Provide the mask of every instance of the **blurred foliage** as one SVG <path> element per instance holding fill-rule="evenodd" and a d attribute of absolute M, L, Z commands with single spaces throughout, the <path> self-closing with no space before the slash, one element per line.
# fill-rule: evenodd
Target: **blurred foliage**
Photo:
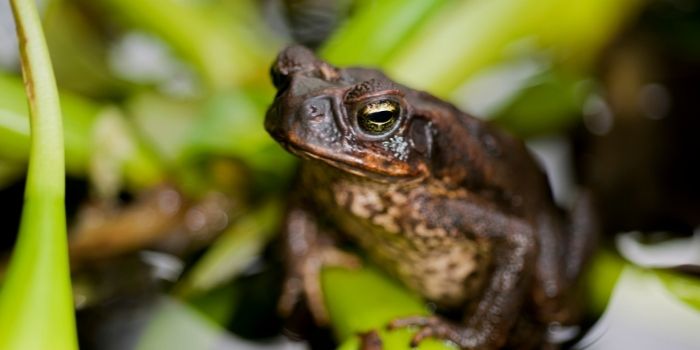
<path fill-rule="evenodd" d="M 257 211 L 246 215 L 238 220 L 224 232 L 206 253 L 180 282 L 177 287 L 175 293 L 182 297 L 190 297 L 215 288 L 232 279 L 243 271 L 253 258 L 259 255 L 263 247 L 273 235 L 277 228 L 275 224 L 281 214 L 280 205 L 276 203 L 267 203 Z"/>
<path fill-rule="evenodd" d="M 222 88 L 236 86 L 248 81 L 263 81 L 267 71 L 266 66 L 259 63 L 271 56 L 278 45 L 270 45 L 275 38 L 266 29 L 253 4 L 249 0 L 203 2 L 199 1 L 153 0 L 132 1 L 112 0 L 101 0 L 96 2 L 104 14 L 108 14 L 125 26 L 146 31 L 156 35 L 166 42 L 197 69 L 207 86 L 213 88 Z"/>
<path fill-rule="evenodd" d="M 140 350 L 161 349 L 180 349 L 184 350 L 193 349 L 210 349 L 215 348 L 216 344 L 221 344 L 225 331 L 187 305 L 172 299 L 162 299 L 157 304 L 157 309 L 145 330 L 136 348 Z"/>
<path fill-rule="evenodd" d="M 625 265 L 624 261 L 620 257 L 609 251 L 604 250 L 598 253 L 593 260 L 592 264 L 584 278 L 585 285 L 588 289 L 586 292 L 587 299 L 587 304 L 591 313 L 596 314 L 602 314 L 606 307 L 618 279 Z"/>
<path fill-rule="evenodd" d="M 123 116 L 114 116 L 116 108 L 105 107 L 73 94 L 65 92 L 61 96 L 61 113 L 65 116 L 63 125 L 65 138 L 66 170 L 72 176 L 86 176 L 96 164 L 104 164 L 110 160 L 117 161 L 106 152 L 113 153 L 117 150 L 122 150 L 119 161 L 126 166 L 113 169 L 128 179 L 128 184 L 136 184 L 135 189 L 151 186 L 162 181 L 162 171 L 148 152 L 139 146 L 129 129 L 114 129 L 114 122 L 109 123 L 109 135 L 101 135 L 102 128 L 96 127 L 109 119 L 121 119 Z M 28 108 L 25 102 L 22 81 L 17 77 L 0 74 L 0 89 L 3 93 L 3 97 L 0 101 L 0 162 L 25 164 L 28 160 L 30 135 L 29 131 Z M 129 143 L 126 150 L 121 147 L 115 147 L 115 143 L 120 144 Z M 95 146 L 100 143 L 104 144 L 108 139 L 114 141 L 103 147 Z M 96 186 L 100 186 L 98 177 Z"/>
<path fill-rule="evenodd" d="M 49 7 L 47 25 L 58 30 L 51 32 L 51 45 L 55 46 L 56 68 L 62 87 L 97 97 L 126 96 L 124 107 L 137 136 L 145 136 L 147 146 L 156 152 L 163 164 L 154 159 L 149 162 L 166 169 L 188 168 L 194 159 L 213 154 L 240 158 L 258 174 L 270 174 L 270 184 L 289 175 L 293 161 L 266 136 L 260 124 L 272 94 L 267 76 L 268 65 L 282 42 L 265 23 L 255 4 L 248 1 L 175 1 L 171 0 L 117 1 L 101 0 L 95 2 L 73 1 L 53 1 Z M 533 76 L 518 95 L 502 101 L 493 113 L 500 123 L 522 134 L 531 135 L 560 130 L 569 126 L 579 114 L 583 96 L 580 86 L 600 49 L 639 7 L 640 1 L 599 2 L 519 1 L 355 1 L 351 14 L 320 49 L 323 56 L 340 65 L 359 64 L 382 66 L 398 80 L 451 99 L 464 98 L 453 94 L 478 73 L 518 57 L 540 55 L 548 62 L 543 73 Z M 115 70 L 114 59 L 140 55 L 131 51 L 117 55 L 119 43 L 142 31 L 171 47 L 175 56 L 166 56 L 160 65 L 170 66 L 173 60 L 182 60 L 184 66 L 176 65 L 174 75 L 191 65 L 203 81 L 205 90 L 198 92 L 197 76 L 190 79 L 196 95 L 203 98 L 183 98 L 158 84 L 159 93 L 143 92 L 139 81 L 128 81 Z M 84 174 L 90 157 L 93 123 L 104 106 L 65 92 L 63 100 L 66 118 L 67 160 L 70 173 Z M 3 77 L 1 108 L 5 110 L 0 128 L 7 151 L 0 160 L 24 161 L 21 116 L 27 112 L 15 96 L 20 86 Z M 134 158 L 146 158 L 142 143 L 138 140 Z M 109 20 L 101 24 L 92 20 L 95 14 Z"/>
<path fill-rule="evenodd" d="M 30 131 L 29 127 L 28 110 L 23 84 L 20 78 L 0 73 L 0 89 L 3 97 L 0 101 L 0 158 L 4 160 L 22 163 L 26 163 L 29 153 Z M 90 143 L 91 127 L 99 111 L 98 105 L 74 95 L 66 93 L 61 96 L 61 113 L 66 116 L 64 124 L 65 144 L 66 152 L 70 155 L 66 161 L 67 172 L 77 175 L 85 175 L 88 166 L 91 148 Z"/>
<path fill-rule="evenodd" d="M 267 73 L 276 52 L 298 31 L 287 26 L 305 22 L 289 20 L 293 1 L 211 0 L 48 0 L 44 20 L 61 94 L 67 173 L 90 182 L 92 197 L 118 204 L 120 193 L 132 195 L 163 182 L 172 183 L 194 201 L 215 190 L 240 200 L 241 211 L 229 212 L 230 224 L 206 250 L 182 257 L 189 265 L 170 293 L 191 305 L 169 300 L 140 344 L 140 349 L 163 348 L 163 341 L 202 345 L 198 336 L 189 337 L 187 322 L 179 324 L 176 315 L 187 314 L 200 321 L 207 318 L 218 321 L 212 333 L 203 326 L 207 341 L 225 331 L 220 328 L 241 301 L 237 289 L 229 284 L 258 257 L 277 231 L 283 211 L 280 199 L 293 180 L 296 161 L 265 134 L 262 124 L 265 111 L 274 95 Z M 337 17 L 327 22 L 340 24 L 318 48 L 320 55 L 335 64 L 377 66 L 402 83 L 434 93 L 526 137 L 565 132 L 580 121 L 584 101 L 600 88 L 593 72 L 603 50 L 646 3 L 641 0 L 434 0 L 353 0 L 342 6 L 348 13 L 322 14 Z M 328 270 L 322 276 L 334 330 L 344 349 L 357 347 L 357 333 L 378 328 L 387 349 L 404 347 L 413 331 L 385 332 L 383 325 L 397 316 L 429 313 L 419 299 L 371 268 L 356 271 Z M 28 161 L 30 139 L 28 111 L 16 66 L 0 74 L 0 188 L 19 180 Z M 602 313 L 624 263 L 609 252 L 598 255 L 587 278 L 592 288 L 587 291 L 594 312 Z M 662 273 L 670 290 L 690 304 L 698 306 L 696 281 Z M 223 158 L 236 166 L 213 172 L 213 163 Z M 445 348 L 440 342 L 426 342 L 421 348 Z M 205 313 L 199 316 L 188 308 L 192 305 Z M 162 334 L 179 334 L 170 339 Z"/>

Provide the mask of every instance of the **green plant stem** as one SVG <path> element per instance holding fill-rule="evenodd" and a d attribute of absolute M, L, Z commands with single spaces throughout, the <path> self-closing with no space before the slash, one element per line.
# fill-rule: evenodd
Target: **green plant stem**
<path fill-rule="evenodd" d="M 22 218 L 18 239 L 0 295 L 0 349 L 20 349 L 24 350 L 45 349 L 77 349 L 77 344 L 68 259 L 64 200 L 65 194 L 65 169 L 62 125 L 58 94 L 50 60 L 38 13 L 33 0 L 11 0 L 20 46 L 20 54 L 30 113 L 31 134 L 29 167 Z"/>

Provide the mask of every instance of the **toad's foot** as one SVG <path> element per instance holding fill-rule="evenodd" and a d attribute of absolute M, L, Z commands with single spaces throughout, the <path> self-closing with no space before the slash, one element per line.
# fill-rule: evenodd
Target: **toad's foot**
<path fill-rule="evenodd" d="M 451 341 L 463 349 L 482 349 L 483 343 L 477 335 L 470 329 L 463 326 L 456 325 L 442 318 L 435 316 L 414 316 L 394 320 L 389 323 L 387 327 L 390 330 L 408 327 L 417 327 L 418 330 L 411 340 L 410 345 L 412 348 L 417 346 L 424 340 L 428 338 Z"/>
<path fill-rule="evenodd" d="M 306 253 L 303 257 L 296 261 L 289 276 L 286 278 L 278 306 L 280 313 L 284 316 L 289 316 L 292 312 L 296 304 L 305 296 L 308 307 L 317 325 L 327 325 L 329 322 L 328 312 L 325 306 L 323 292 L 321 287 L 320 272 L 325 267 L 342 267 L 352 269 L 358 269 L 361 265 L 361 261 L 357 256 L 343 251 L 333 246 L 320 246 L 312 249 Z"/>
<path fill-rule="evenodd" d="M 357 334 L 360 338 L 360 345 L 359 350 L 383 350 L 383 344 L 381 338 L 376 330 L 371 330 L 366 332 Z"/>

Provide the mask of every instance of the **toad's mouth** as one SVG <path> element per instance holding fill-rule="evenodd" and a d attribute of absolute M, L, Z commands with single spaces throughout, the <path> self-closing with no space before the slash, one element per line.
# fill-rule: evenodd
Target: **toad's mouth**
<path fill-rule="evenodd" d="M 303 159 L 322 162 L 332 167 L 354 175 L 364 177 L 379 182 L 410 182 L 422 179 L 421 174 L 412 172 L 407 168 L 388 168 L 372 167 L 366 164 L 362 159 L 342 154 L 330 154 L 321 150 L 315 149 L 306 145 L 298 145 L 291 142 L 277 140 L 283 147 L 291 153 Z"/>

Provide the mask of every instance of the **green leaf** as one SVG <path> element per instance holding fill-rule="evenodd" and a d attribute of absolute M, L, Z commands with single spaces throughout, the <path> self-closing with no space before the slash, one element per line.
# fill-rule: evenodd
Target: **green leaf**
<path fill-rule="evenodd" d="M 239 274 L 254 258 L 260 254 L 264 246 L 273 236 L 281 215 L 280 203 L 268 202 L 258 209 L 247 214 L 240 218 L 223 233 L 217 239 L 197 263 L 182 280 L 176 288 L 175 294 L 185 297 L 189 297 L 212 289 L 229 281 Z"/>
<path fill-rule="evenodd" d="M 583 77 L 575 75 L 571 76 L 563 73 L 550 70 L 545 73 L 533 78 L 528 87 L 524 89 L 509 103 L 493 117 L 493 121 L 521 137 L 531 137 L 538 134 L 544 134 L 566 129 L 579 120 L 584 98 L 591 88 L 590 84 L 586 84 Z"/>
<path fill-rule="evenodd" d="M 59 96 L 61 113 L 63 117 L 63 132 L 65 136 L 65 153 L 66 171 L 73 176 L 84 176 L 92 171 L 94 176 L 96 162 L 98 168 L 109 161 L 118 153 L 119 173 L 113 176 L 125 177 L 127 183 L 136 188 L 146 187 L 162 181 L 163 176 L 160 162 L 142 145 L 131 131 L 119 109 L 113 106 L 101 106 L 75 94 L 61 93 Z M 0 138 L 0 159 L 20 164 L 26 163 L 29 156 L 30 133 L 29 124 L 29 111 L 24 97 L 22 81 L 9 75 L 0 74 Z M 99 188 L 102 181 L 99 177 L 93 178 Z M 120 127 L 113 127 L 116 123 Z"/>
<path fill-rule="evenodd" d="M 203 154 L 210 154 L 231 156 L 242 161 L 248 166 L 255 171 L 257 176 L 271 175 L 278 181 L 290 177 L 296 163 L 296 159 L 283 149 L 270 137 L 262 126 L 269 101 L 269 91 L 241 90 L 228 90 L 221 93 L 214 95 L 206 101 L 201 115 L 196 124 L 192 126 L 186 146 L 185 157 L 190 158 Z"/>
<path fill-rule="evenodd" d="M 29 154 L 29 112 L 24 95 L 24 87 L 20 79 L 0 73 L 0 127 L 0 158 L 7 159 L 22 163 L 26 162 Z M 62 94 L 60 98 L 61 102 L 61 112 L 64 117 L 63 131 L 65 135 L 66 163 L 67 169 L 71 174 L 84 174 L 88 166 L 91 148 L 90 144 L 91 130 L 94 121 L 100 111 L 100 107 L 86 100 L 70 94 Z"/>
<path fill-rule="evenodd" d="M 586 289 L 587 303 L 590 313 L 600 315 L 605 310 L 609 301 L 620 276 L 624 268 L 629 265 L 620 257 L 608 250 L 602 249 L 591 259 L 591 263 L 583 277 Z"/>
<path fill-rule="evenodd" d="M 406 349 L 415 330 L 411 329 L 404 329 L 392 331 L 385 331 L 386 326 L 390 321 L 399 317 L 407 316 L 430 315 L 428 311 L 420 297 L 407 291 L 402 285 L 373 268 L 369 267 L 352 271 L 338 268 L 329 268 L 324 270 L 322 274 L 322 285 L 332 326 L 337 338 L 343 342 L 341 349 L 357 349 L 359 339 L 356 334 L 377 329 L 386 350 L 397 349 Z M 420 344 L 419 349 L 454 349 L 454 347 L 444 342 L 428 339 Z"/>
<path fill-rule="evenodd" d="M 656 273 L 669 292 L 685 303 L 699 311 L 700 311 L 700 279 L 664 270 L 657 270 Z"/>
<path fill-rule="evenodd" d="M 0 189 L 8 185 L 22 176 L 25 170 L 25 166 L 23 164 L 19 164 L 11 162 L 4 161 L 0 161 Z"/>
<path fill-rule="evenodd" d="M 505 59 L 535 51 L 546 52 L 553 57 L 555 62 L 579 69 L 588 67 L 592 61 L 617 30 L 645 3 L 639 0 L 610 1 L 600 0 L 466 0 L 451 2 L 442 8 L 386 62 L 385 66 L 389 75 L 410 86 L 426 90 L 439 96 L 448 97 L 457 88 L 480 71 Z"/>
<path fill-rule="evenodd" d="M 321 55 L 334 64 L 341 65 L 378 65 L 400 46 L 403 41 L 417 31 L 421 24 L 446 2 L 445 0 L 384 0 L 382 1 L 367 1 L 358 6 L 352 18 L 348 21 L 330 38 L 321 51 Z"/>
<path fill-rule="evenodd" d="M 162 298 L 154 309 L 154 314 L 145 329 L 136 347 L 139 350 L 158 350 L 163 349 L 178 350 L 201 349 L 212 349 L 221 343 L 226 334 L 225 330 L 190 307 L 174 299 Z"/>
<path fill-rule="evenodd" d="M 215 89 L 236 86 L 255 80 L 267 74 L 267 65 L 272 60 L 275 38 L 260 24 L 265 22 L 258 16 L 256 7 L 248 0 L 238 0 L 226 6 L 221 2 L 185 0 L 100 0 L 95 3 L 103 7 L 106 13 L 119 19 L 133 28 L 138 28 L 157 35 L 174 48 L 182 57 L 193 65 L 208 86 Z M 251 32 L 257 33 L 254 37 Z"/>

